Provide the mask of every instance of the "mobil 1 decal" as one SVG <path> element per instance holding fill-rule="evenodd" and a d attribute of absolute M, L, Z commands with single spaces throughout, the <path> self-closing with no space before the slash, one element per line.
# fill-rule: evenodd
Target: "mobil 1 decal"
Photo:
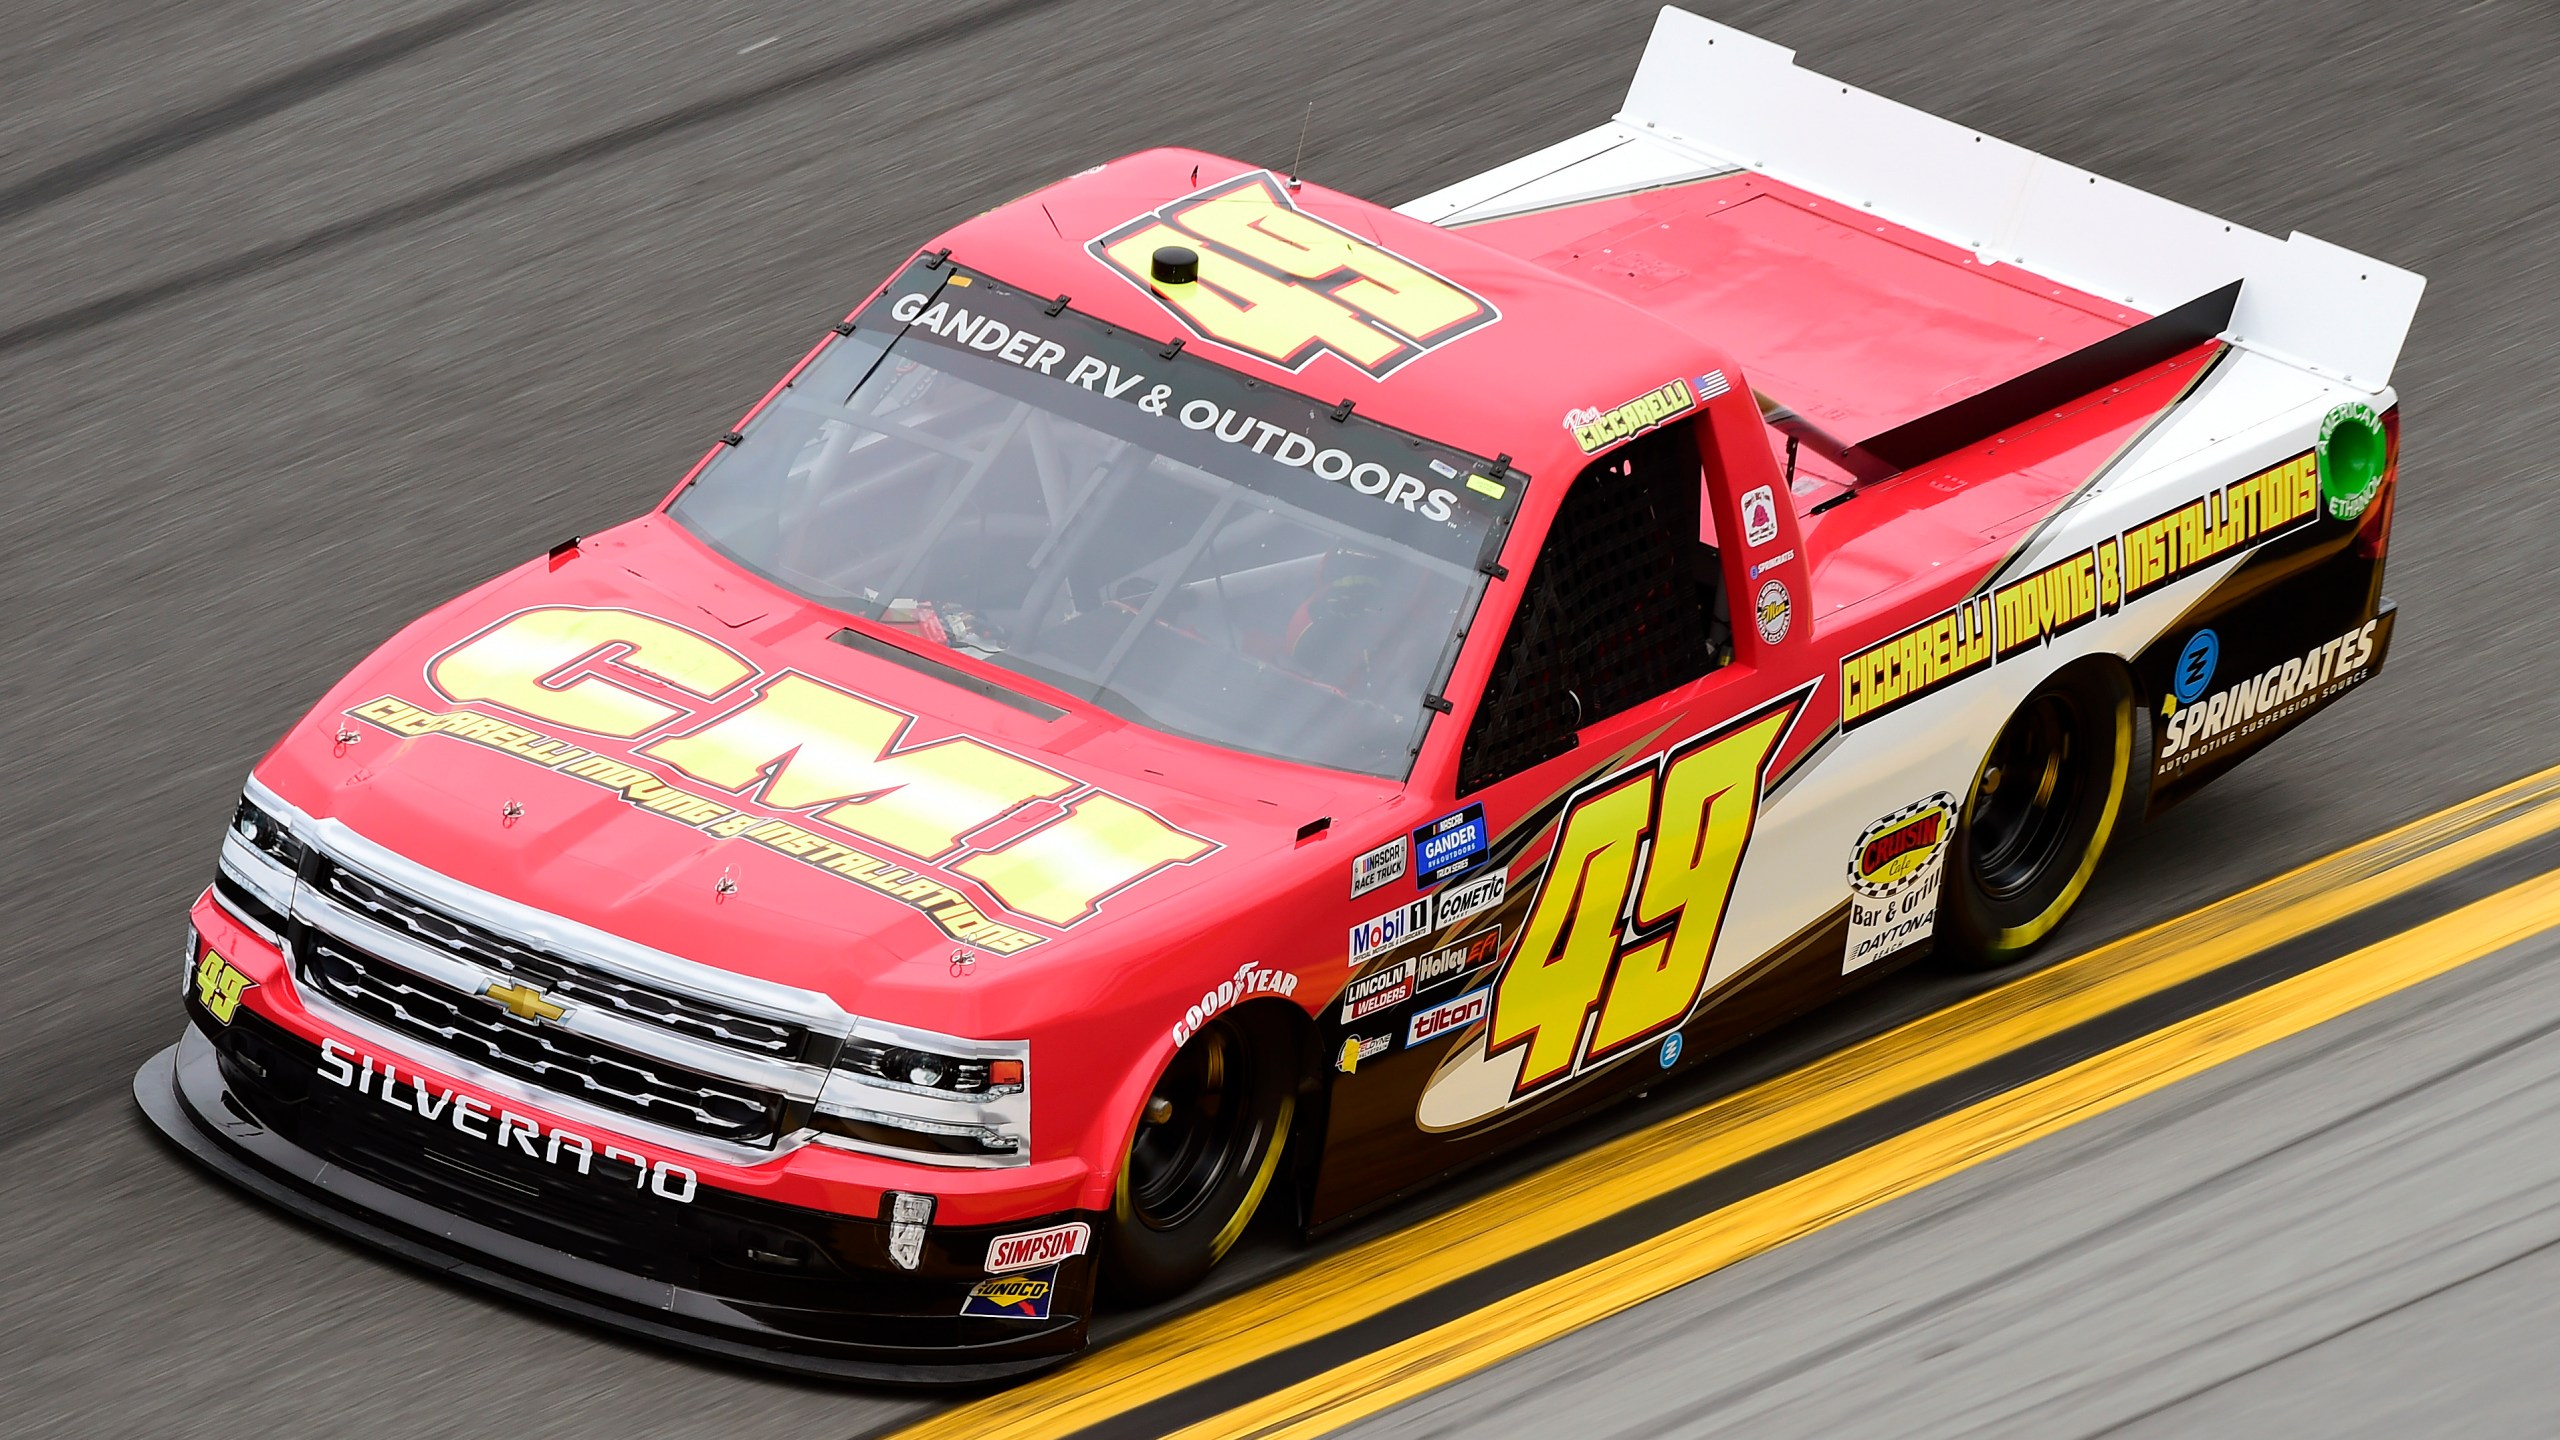
<path fill-rule="evenodd" d="M 1629 1055 L 1647 1055 L 1691 1015 L 1712 984 L 1710 968 L 1775 758 L 1813 688 L 1806 685 L 1775 702 L 1585 785 L 1570 797 L 1557 823 L 1555 845 L 1492 985 L 1483 1025 L 1443 1059 L 1418 1104 L 1417 1124 L 1440 1131 L 1483 1120 Z"/>
<path fill-rule="evenodd" d="M 1857 838 L 1847 866 L 1850 897 L 1843 974 L 1853 972 L 1932 936 L 1947 845 L 1955 824 L 1958 803 L 1953 795 L 1940 792 L 1901 808 L 1866 827 Z"/>

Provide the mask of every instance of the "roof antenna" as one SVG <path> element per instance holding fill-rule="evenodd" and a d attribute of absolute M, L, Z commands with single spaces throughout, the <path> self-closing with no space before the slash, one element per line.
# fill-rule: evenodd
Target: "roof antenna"
<path fill-rule="evenodd" d="M 1302 119 L 1302 127 L 1295 156 L 1287 179 L 1287 188 L 1294 192 L 1300 188 L 1299 170 L 1303 157 L 1304 144 L 1312 115 L 1312 101 L 1309 101 Z"/>

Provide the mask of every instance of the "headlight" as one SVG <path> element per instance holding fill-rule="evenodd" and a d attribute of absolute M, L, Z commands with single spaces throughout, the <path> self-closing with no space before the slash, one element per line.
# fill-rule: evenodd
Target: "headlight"
<path fill-rule="evenodd" d="M 1027 1163 L 1029 1155 L 1028 1043 L 1020 1041 L 976 1041 L 860 1020 L 843 1044 L 810 1121 L 817 1140 L 844 1148 L 948 1164 L 995 1166 Z"/>
<path fill-rule="evenodd" d="M 243 796 L 225 835 L 213 888 L 217 904 L 245 926 L 272 942 L 280 944 L 296 878 L 306 850 L 274 808 L 260 802 L 261 788 L 253 782 Z"/>

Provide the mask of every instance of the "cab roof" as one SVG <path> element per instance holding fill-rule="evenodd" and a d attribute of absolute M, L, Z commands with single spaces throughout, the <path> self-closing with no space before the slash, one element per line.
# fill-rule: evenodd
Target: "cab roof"
<path fill-rule="evenodd" d="M 1584 464 L 1567 413 L 1607 410 L 1730 363 L 1698 338 L 1583 283 L 1371 202 L 1202 151 L 1169 148 L 1146 151 L 1083 172 L 955 226 L 927 248 L 949 247 L 953 259 L 1024 290 L 1068 297 L 1076 310 L 1168 343 L 1180 337 L 1193 352 L 1324 402 L 1353 401 L 1362 416 L 1489 457 L 1505 455 L 1531 474 L 1566 478 Z M 1253 309 L 1266 350 L 1278 350 L 1271 321 L 1303 302 L 1322 310 L 1318 323 L 1385 326 L 1373 317 L 1441 280 L 1482 302 L 1484 313 L 1453 317 L 1447 307 L 1428 312 L 1445 327 L 1367 364 L 1319 341 L 1273 358 L 1186 322 L 1111 256 L 1143 258 L 1165 240 L 1178 240 L 1203 255 L 1203 281 L 1221 279 L 1220 264 L 1243 264 L 1226 238 L 1266 257 L 1317 231 L 1278 212 L 1291 209 L 1341 233 L 1342 250 L 1371 275 L 1327 261 L 1305 266 L 1333 272 L 1298 281 L 1261 264 L 1266 304 Z M 1200 200 L 1225 196 L 1244 202 L 1212 220 L 1199 218 Z M 1408 283 L 1398 261 L 1429 273 Z"/>

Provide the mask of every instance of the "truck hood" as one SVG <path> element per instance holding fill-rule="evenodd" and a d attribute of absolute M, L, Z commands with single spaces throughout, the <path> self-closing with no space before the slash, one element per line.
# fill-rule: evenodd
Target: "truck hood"
<path fill-rule="evenodd" d="M 1322 818 L 1340 827 L 1397 799 L 1398 784 L 1270 761 L 1154 732 L 954 657 L 841 640 L 851 622 L 739 571 L 654 514 L 513 571 L 421 618 L 353 670 L 261 763 L 258 778 L 294 806 L 460 882 L 694 961 L 830 995 L 856 1013 L 913 1013 L 901 999 L 933 994 L 945 1019 L 957 960 L 996 966 L 1011 980 L 1075 975 L 1075 960 L 1107 947 L 1122 974 L 1197 933 L 1227 887 L 1295 883 L 1303 828 Z M 862 719 L 858 738 L 809 739 L 810 716 Z M 720 732 L 726 746 L 667 742 Z"/>

